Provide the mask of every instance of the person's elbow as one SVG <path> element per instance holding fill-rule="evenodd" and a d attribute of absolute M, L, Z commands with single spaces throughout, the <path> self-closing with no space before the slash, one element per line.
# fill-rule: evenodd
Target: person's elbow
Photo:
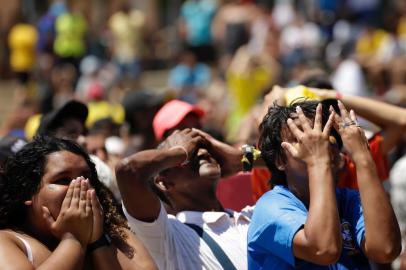
<path fill-rule="evenodd" d="M 115 169 L 115 173 L 117 177 L 117 181 L 118 181 L 123 177 L 119 177 L 117 176 L 122 176 L 128 173 L 128 165 L 124 160 L 126 159 L 122 160 L 116 164 Z"/>
<path fill-rule="evenodd" d="M 296 245 L 294 251 L 295 257 L 313 263 L 320 265 L 329 265 L 334 264 L 338 261 L 341 256 L 342 248 L 342 240 L 338 230 L 335 234 L 330 233 L 324 234 L 317 233 L 314 237 L 306 237 L 303 229 L 302 231 L 304 233 L 297 234 L 294 240 Z"/>
<path fill-rule="evenodd" d="M 301 258 L 306 261 L 320 265 L 328 265 L 335 264 L 339 259 L 341 255 L 342 248 L 341 241 L 337 240 L 333 240 L 323 243 L 318 243 L 312 244 L 308 246 L 306 251 L 307 255 Z"/>
<path fill-rule="evenodd" d="M 405 109 L 403 114 L 401 114 L 401 115 L 398 119 L 398 126 L 402 129 L 400 130 L 405 131 L 406 129 L 406 111 Z"/>
<path fill-rule="evenodd" d="M 320 249 L 316 251 L 316 255 L 315 257 L 316 259 L 315 263 L 322 265 L 328 265 L 335 264 L 339 259 L 341 255 L 341 245 L 332 245 L 329 247 L 324 249 Z"/>
<path fill-rule="evenodd" d="M 367 257 L 371 260 L 377 263 L 390 263 L 392 262 L 400 255 L 401 251 L 401 244 L 400 240 L 395 243 L 382 244 L 378 246 L 380 247 L 374 248 L 369 248 L 371 249 L 366 248 L 365 252 Z"/>
<path fill-rule="evenodd" d="M 118 184 L 119 185 L 132 179 L 136 179 L 139 171 L 137 168 L 137 163 L 133 161 L 131 161 L 127 158 L 125 158 L 118 163 L 115 168 L 116 179 Z"/>

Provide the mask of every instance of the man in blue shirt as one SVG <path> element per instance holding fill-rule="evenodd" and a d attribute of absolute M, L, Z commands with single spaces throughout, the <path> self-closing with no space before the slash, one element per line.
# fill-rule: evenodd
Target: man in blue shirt
<path fill-rule="evenodd" d="M 191 48 L 197 57 L 198 61 L 201 62 L 210 63 L 216 60 L 216 52 L 213 43 L 211 29 L 211 25 L 218 6 L 218 0 L 188 0 L 183 3 L 180 11 L 179 26 L 179 33 L 181 38 L 187 46 Z"/>
<path fill-rule="evenodd" d="M 358 125 L 353 110 L 349 114 L 342 103 L 338 102 L 341 117 L 330 107 L 330 115 L 327 108 L 316 102 L 305 101 L 292 104 L 288 107 L 272 106 L 261 123 L 259 144 L 264 160 L 278 182 L 275 188 L 267 193 L 257 202 L 248 236 L 248 253 L 249 269 L 369 269 L 368 259 L 379 263 L 390 262 L 398 256 L 401 248 L 399 228 L 390 203 L 378 178 L 375 166 L 369 150 L 367 141 L 362 130 Z M 336 189 L 337 175 L 343 164 L 340 153 L 342 144 L 353 160 L 357 169 L 359 192 L 343 189 Z"/>

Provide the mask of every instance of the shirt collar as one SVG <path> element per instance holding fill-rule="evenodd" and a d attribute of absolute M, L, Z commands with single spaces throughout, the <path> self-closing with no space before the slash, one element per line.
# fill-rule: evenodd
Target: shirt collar
<path fill-rule="evenodd" d="M 226 209 L 225 212 L 219 212 L 209 211 L 205 212 L 191 211 L 185 211 L 179 212 L 176 216 L 177 219 L 183 223 L 189 223 L 198 225 L 202 225 L 206 223 L 211 224 L 217 223 L 221 221 L 230 221 L 230 217 L 234 218 L 236 222 L 240 219 L 244 219 L 249 222 L 251 219 L 242 212 L 240 213 L 234 211 L 230 209 Z"/>

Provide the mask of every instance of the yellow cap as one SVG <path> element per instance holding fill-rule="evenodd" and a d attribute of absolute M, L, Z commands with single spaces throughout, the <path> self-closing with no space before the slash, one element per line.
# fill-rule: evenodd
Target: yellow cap
<path fill-rule="evenodd" d="M 104 101 L 98 101 L 96 102 L 91 102 L 87 104 L 89 112 L 88 115 L 86 122 L 86 125 L 88 128 L 92 126 L 96 121 L 107 118 L 111 118 L 114 122 L 118 124 L 122 124 L 124 122 L 125 118 L 125 113 L 123 107 L 119 104 L 112 104 L 108 102 Z"/>
<path fill-rule="evenodd" d="M 310 100 L 315 100 L 319 101 L 322 99 L 314 93 L 307 87 L 302 85 L 298 85 L 298 86 L 290 88 L 286 91 L 285 96 L 285 100 L 287 105 L 291 104 L 294 100 L 300 98 L 304 98 Z"/>
<path fill-rule="evenodd" d="M 25 125 L 25 135 L 27 140 L 31 140 L 35 135 L 40 124 L 40 122 L 42 115 L 40 114 L 35 114 L 28 119 Z"/>

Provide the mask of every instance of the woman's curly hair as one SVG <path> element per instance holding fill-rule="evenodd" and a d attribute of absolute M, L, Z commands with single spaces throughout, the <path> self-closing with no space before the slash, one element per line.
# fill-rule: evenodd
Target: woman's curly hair
<path fill-rule="evenodd" d="M 26 145 L 13 156 L 8 159 L 0 176 L 0 228 L 20 228 L 24 225 L 27 215 L 27 209 L 24 202 L 31 199 L 33 195 L 39 191 L 48 155 L 55 152 L 62 151 L 68 151 L 83 157 L 90 169 L 91 175 L 89 180 L 95 191 L 103 209 L 104 221 L 104 230 L 111 238 L 115 242 L 122 245 L 126 243 L 125 231 L 128 227 L 127 222 L 122 213 L 119 205 L 110 190 L 99 181 L 95 167 L 89 156 L 84 149 L 73 141 L 47 136 L 36 136 L 34 140 Z"/>

